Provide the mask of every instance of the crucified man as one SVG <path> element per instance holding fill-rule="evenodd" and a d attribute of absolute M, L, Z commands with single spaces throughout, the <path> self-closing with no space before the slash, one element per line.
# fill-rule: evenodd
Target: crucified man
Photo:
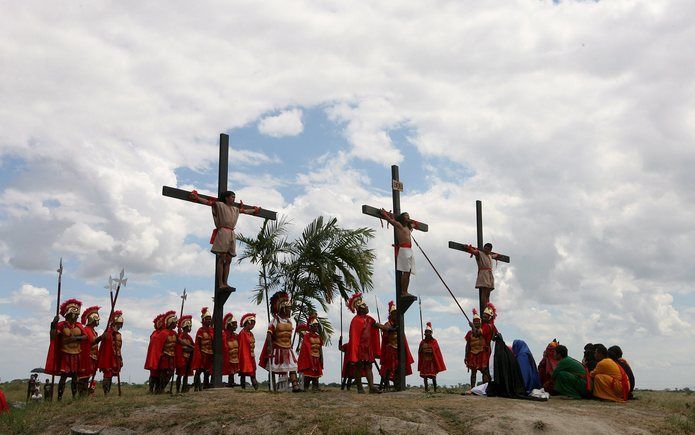
<path fill-rule="evenodd" d="M 397 242 L 395 246 L 396 254 L 396 270 L 401 271 L 401 294 L 401 298 L 412 299 L 416 299 L 416 297 L 408 292 L 410 276 L 415 274 L 415 258 L 412 248 L 411 233 L 415 225 L 407 212 L 403 212 L 394 219 L 391 214 L 382 208 L 381 214 L 395 229 Z"/>
<path fill-rule="evenodd" d="M 190 199 L 202 204 L 211 206 L 215 226 L 210 241 L 212 245 L 211 251 L 216 255 L 216 268 L 217 278 L 220 288 L 230 288 L 227 282 L 232 258 L 236 256 L 236 240 L 235 227 L 240 214 L 258 214 L 260 209 L 257 207 L 244 207 L 243 202 L 237 206 L 235 203 L 235 193 L 231 191 L 226 191 L 220 196 L 218 200 L 209 200 L 198 196 L 198 192 L 194 190 L 190 195 Z"/>

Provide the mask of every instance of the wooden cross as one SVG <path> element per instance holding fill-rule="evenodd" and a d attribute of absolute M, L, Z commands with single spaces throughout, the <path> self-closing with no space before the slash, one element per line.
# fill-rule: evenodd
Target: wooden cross
<path fill-rule="evenodd" d="M 398 380 L 398 389 L 402 391 L 405 389 L 405 377 L 406 351 L 404 343 L 405 332 L 404 331 L 404 314 L 414 301 L 414 299 L 401 299 L 401 272 L 396 269 L 394 260 L 395 279 L 396 285 L 396 295 L 398 319 L 398 330 L 397 335 L 399 354 L 399 359 L 397 376 Z M 399 178 L 399 169 L 397 165 L 391 165 L 392 178 L 391 182 L 393 207 L 390 216 L 394 218 L 401 214 L 400 203 L 400 193 L 403 189 L 403 185 Z M 383 219 L 381 209 L 366 205 L 362 205 L 362 210 L 363 214 Z M 425 232 L 428 232 L 428 224 L 414 220 L 414 229 Z M 394 245 L 398 244 L 396 233 L 396 229 L 394 227 Z"/>
<path fill-rule="evenodd" d="M 478 199 L 476 202 L 476 216 L 477 238 L 477 249 L 482 251 L 484 246 L 483 237 L 482 212 L 482 202 Z M 449 241 L 448 246 L 449 248 L 471 253 L 474 251 L 471 245 L 464 244 L 452 241 Z M 479 290 L 479 298 L 480 314 L 482 315 L 484 309 L 487 302 L 483 294 L 482 290 Z M 506 255 L 493 252 L 496 256 L 495 260 L 507 263 L 510 263 L 510 257 Z"/>
<path fill-rule="evenodd" d="M 212 379 L 213 387 L 218 388 L 223 386 L 222 377 L 223 355 L 222 356 L 223 332 L 223 325 L 222 325 L 224 305 L 231 292 L 235 291 L 234 287 L 220 288 L 221 283 L 217 282 L 217 260 L 215 274 L 213 320 L 214 327 L 213 350 L 213 370 Z M 228 169 L 229 135 L 220 133 L 219 158 L 218 185 L 218 198 L 228 190 Z M 198 203 L 190 197 L 192 192 L 167 186 L 163 186 L 162 195 L 198 204 Z M 276 212 L 264 209 L 260 209 L 252 215 L 266 219 L 276 220 Z M 200 194 L 197 196 L 209 200 L 214 200 L 218 199 L 205 195 Z M 234 203 L 235 206 L 252 209 L 254 207 Z"/>

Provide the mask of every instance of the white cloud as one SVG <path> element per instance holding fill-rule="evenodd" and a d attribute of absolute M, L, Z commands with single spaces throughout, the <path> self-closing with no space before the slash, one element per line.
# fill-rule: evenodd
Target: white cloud
<path fill-rule="evenodd" d="M 303 130 L 302 115 L 303 115 L 302 110 L 294 108 L 296 109 L 287 110 L 280 113 L 278 115 L 268 116 L 261 119 L 258 125 L 258 129 L 260 133 L 273 137 L 295 136 L 301 134 Z"/>
<path fill-rule="evenodd" d="M 52 301 L 49 296 L 49 292 L 46 288 L 38 287 L 28 284 L 22 284 L 20 288 L 12 292 L 10 300 L 13 304 L 20 305 L 24 308 L 31 307 L 42 314 L 49 311 Z"/>
<path fill-rule="evenodd" d="M 268 183 L 265 173 L 238 189 L 250 201 L 288 213 L 299 229 L 319 212 L 339 217 L 343 225 L 377 227 L 375 285 L 388 299 L 393 285 L 390 233 L 359 211 L 360 204 L 389 205 L 388 183 L 355 167 L 354 162 L 403 163 L 403 181 L 426 177 L 430 184 L 419 191 L 405 190 L 403 205 L 432 227 L 418 239 L 464 304 L 475 299 L 473 260 L 446 248 L 447 240 L 472 241 L 475 235 L 473 199 L 484 199 L 485 236 L 512 258 L 512 265 L 498 265 L 495 300 L 503 311 L 502 322 L 524 332 L 536 346 L 562 333 L 576 346 L 596 338 L 621 340 L 644 362 L 653 357 L 641 351 L 672 342 L 675 332 L 689 329 L 694 319 L 678 309 L 673 297 L 692 294 L 695 271 L 687 261 L 695 254 L 693 171 L 695 163 L 692 80 L 693 3 L 670 1 L 654 4 L 634 2 L 519 2 L 514 5 L 443 1 L 435 8 L 423 3 L 384 2 L 303 4 L 289 10 L 281 2 L 233 4 L 234 13 L 225 13 L 216 2 L 201 2 L 191 9 L 152 10 L 147 4 L 109 7 L 89 4 L 63 14 L 66 5 L 26 1 L 6 5 L 0 20 L 1 55 L 8 67 L 0 70 L 4 90 L 0 104 L 0 156 L 12 155 L 26 162 L 22 171 L 4 184 L 0 196 L 0 258 L 19 271 L 53 270 L 57 250 L 71 250 L 82 278 L 104 278 L 116 264 L 147 280 L 160 272 L 207 276 L 212 266 L 207 248 L 188 241 L 188 236 L 208 237 L 212 221 L 206 208 L 161 197 L 161 185 L 177 185 L 176 168 L 204 169 L 217 160 L 216 132 L 249 125 L 276 108 L 296 107 L 272 119 L 272 132 L 302 132 L 302 107 L 324 107 L 350 145 L 288 181 L 303 189 L 291 202 L 282 196 L 283 183 Z M 454 316 L 440 284 L 421 257 L 412 286 L 422 296 L 439 299 L 422 307 L 441 316 Z M 281 161 L 245 146 L 231 152 L 246 165 Z M 469 180 L 439 169 L 435 161 L 449 161 L 475 172 Z M 258 226 L 242 218 L 239 231 L 248 233 Z M 393 130 L 408 131 L 408 141 L 394 141 Z M 433 159 L 428 169 L 419 172 L 418 159 Z M 145 317 L 159 309 L 154 300 Z"/>

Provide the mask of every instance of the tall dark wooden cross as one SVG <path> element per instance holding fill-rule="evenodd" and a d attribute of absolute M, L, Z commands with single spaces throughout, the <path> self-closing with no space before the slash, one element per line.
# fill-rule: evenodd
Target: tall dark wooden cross
<path fill-rule="evenodd" d="M 482 212 L 482 202 L 478 199 L 476 202 L 476 216 L 477 238 L 477 249 L 482 251 L 484 246 L 483 235 Z M 452 241 L 449 241 L 448 246 L 449 248 L 471 253 L 472 251 L 470 245 L 460 243 Z M 495 260 L 507 263 L 511 262 L 509 256 L 497 253 Z M 481 290 L 479 290 L 479 304 L 480 314 L 482 315 L 484 308 L 485 301 L 483 299 L 483 294 Z"/>
<path fill-rule="evenodd" d="M 415 299 L 401 298 L 401 272 L 396 269 L 395 253 L 394 255 L 394 263 L 396 290 L 396 298 L 398 318 L 398 329 L 397 336 L 399 353 L 397 379 L 398 379 L 398 389 L 402 391 L 405 389 L 405 377 L 406 351 L 404 343 L 405 332 L 404 331 L 404 315 Z M 391 170 L 392 178 L 391 182 L 393 203 L 391 215 L 394 219 L 401 213 L 400 202 L 400 193 L 403 189 L 403 185 L 399 178 L 399 169 L 397 165 L 392 165 Z M 382 219 L 381 209 L 366 205 L 362 205 L 362 213 Z M 416 224 L 414 229 L 425 232 L 428 232 L 428 224 L 415 220 Z M 394 245 L 398 244 L 396 233 L 396 229 L 394 227 Z"/>
<path fill-rule="evenodd" d="M 217 260 L 216 265 L 214 291 L 213 323 L 214 327 L 213 350 L 213 366 L 212 383 L 215 388 L 223 387 L 222 376 L 223 354 L 222 355 L 223 334 L 223 318 L 224 304 L 231 293 L 235 291 L 234 287 L 220 288 L 221 283 L 217 282 Z M 229 135 L 220 133 L 219 158 L 218 185 L 218 198 L 228 189 L 228 169 Z M 184 190 L 166 186 L 162 187 L 162 195 L 198 204 L 200 204 L 190 198 L 191 192 Z M 264 209 L 260 209 L 257 214 L 249 215 L 246 214 L 242 216 L 255 216 L 271 220 L 276 220 L 276 212 Z M 218 199 L 200 193 L 199 197 L 209 200 L 212 199 Z M 244 209 L 253 207 L 244 205 Z M 240 206 L 239 202 L 234 205 Z"/>

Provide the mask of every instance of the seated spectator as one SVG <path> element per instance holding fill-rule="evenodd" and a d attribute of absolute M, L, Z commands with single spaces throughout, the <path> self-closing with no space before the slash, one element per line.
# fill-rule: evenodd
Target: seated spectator
<path fill-rule="evenodd" d="M 552 374 L 552 378 L 554 382 L 554 387 L 556 394 L 570 397 L 576 399 L 580 399 L 589 397 L 591 393 L 591 385 L 589 373 L 585 366 L 578 361 L 568 356 L 568 349 L 563 345 L 558 345 L 555 349 L 556 358 L 558 362 L 555 369 Z"/>
<path fill-rule="evenodd" d="M 492 372 L 492 379 L 488 382 L 486 392 L 488 397 L 524 398 L 528 397 L 525 389 L 524 382 L 518 363 L 511 349 L 508 348 L 500 334 L 496 334 L 493 338 L 495 344 L 494 349 L 494 354 L 491 361 L 493 369 Z"/>
<path fill-rule="evenodd" d="M 626 360 L 622 358 L 623 354 L 622 349 L 618 346 L 611 346 L 608 350 L 608 357 L 612 359 L 621 366 L 626 373 L 628 377 L 630 384 L 630 390 L 628 396 L 628 400 L 634 399 L 633 392 L 635 385 L 635 379 L 634 374 L 630 366 Z"/>
<path fill-rule="evenodd" d="M 512 350 L 517 360 L 524 382 L 527 394 L 530 394 L 533 389 L 541 389 L 541 383 L 535 361 L 532 354 L 524 340 L 513 340 Z"/>
<path fill-rule="evenodd" d="M 617 402 L 625 402 L 628 396 L 630 387 L 629 380 L 626 373 L 617 363 L 607 356 L 607 350 L 603 344 L 595 344 L 595 358 L 597 362 L 595 369 L 591 373 L 591 377 L 593 381 L 593 396 L 600 399 Z"/>
<path fill-rule="evenodd" d="M 557 345 L 559 344 L 555 338 L 553 341 L 548 344 L 543 354 L 543 357 L 538 366 L 538 370 L 541 384 L 545 391 L 551 394 L 555 394 L 553 384 L 552 374 L 557 364 L 557 361 L 555 351 Z"/>
<path fill-rule="evenodd" d="M 597 362 L 595 356 L 595 345 L 591 343 L 587 343 L 584 348 L 584 354 L 582 364 L 587 367 L 589 371 L 593 371 L 595 367 Z"/>

